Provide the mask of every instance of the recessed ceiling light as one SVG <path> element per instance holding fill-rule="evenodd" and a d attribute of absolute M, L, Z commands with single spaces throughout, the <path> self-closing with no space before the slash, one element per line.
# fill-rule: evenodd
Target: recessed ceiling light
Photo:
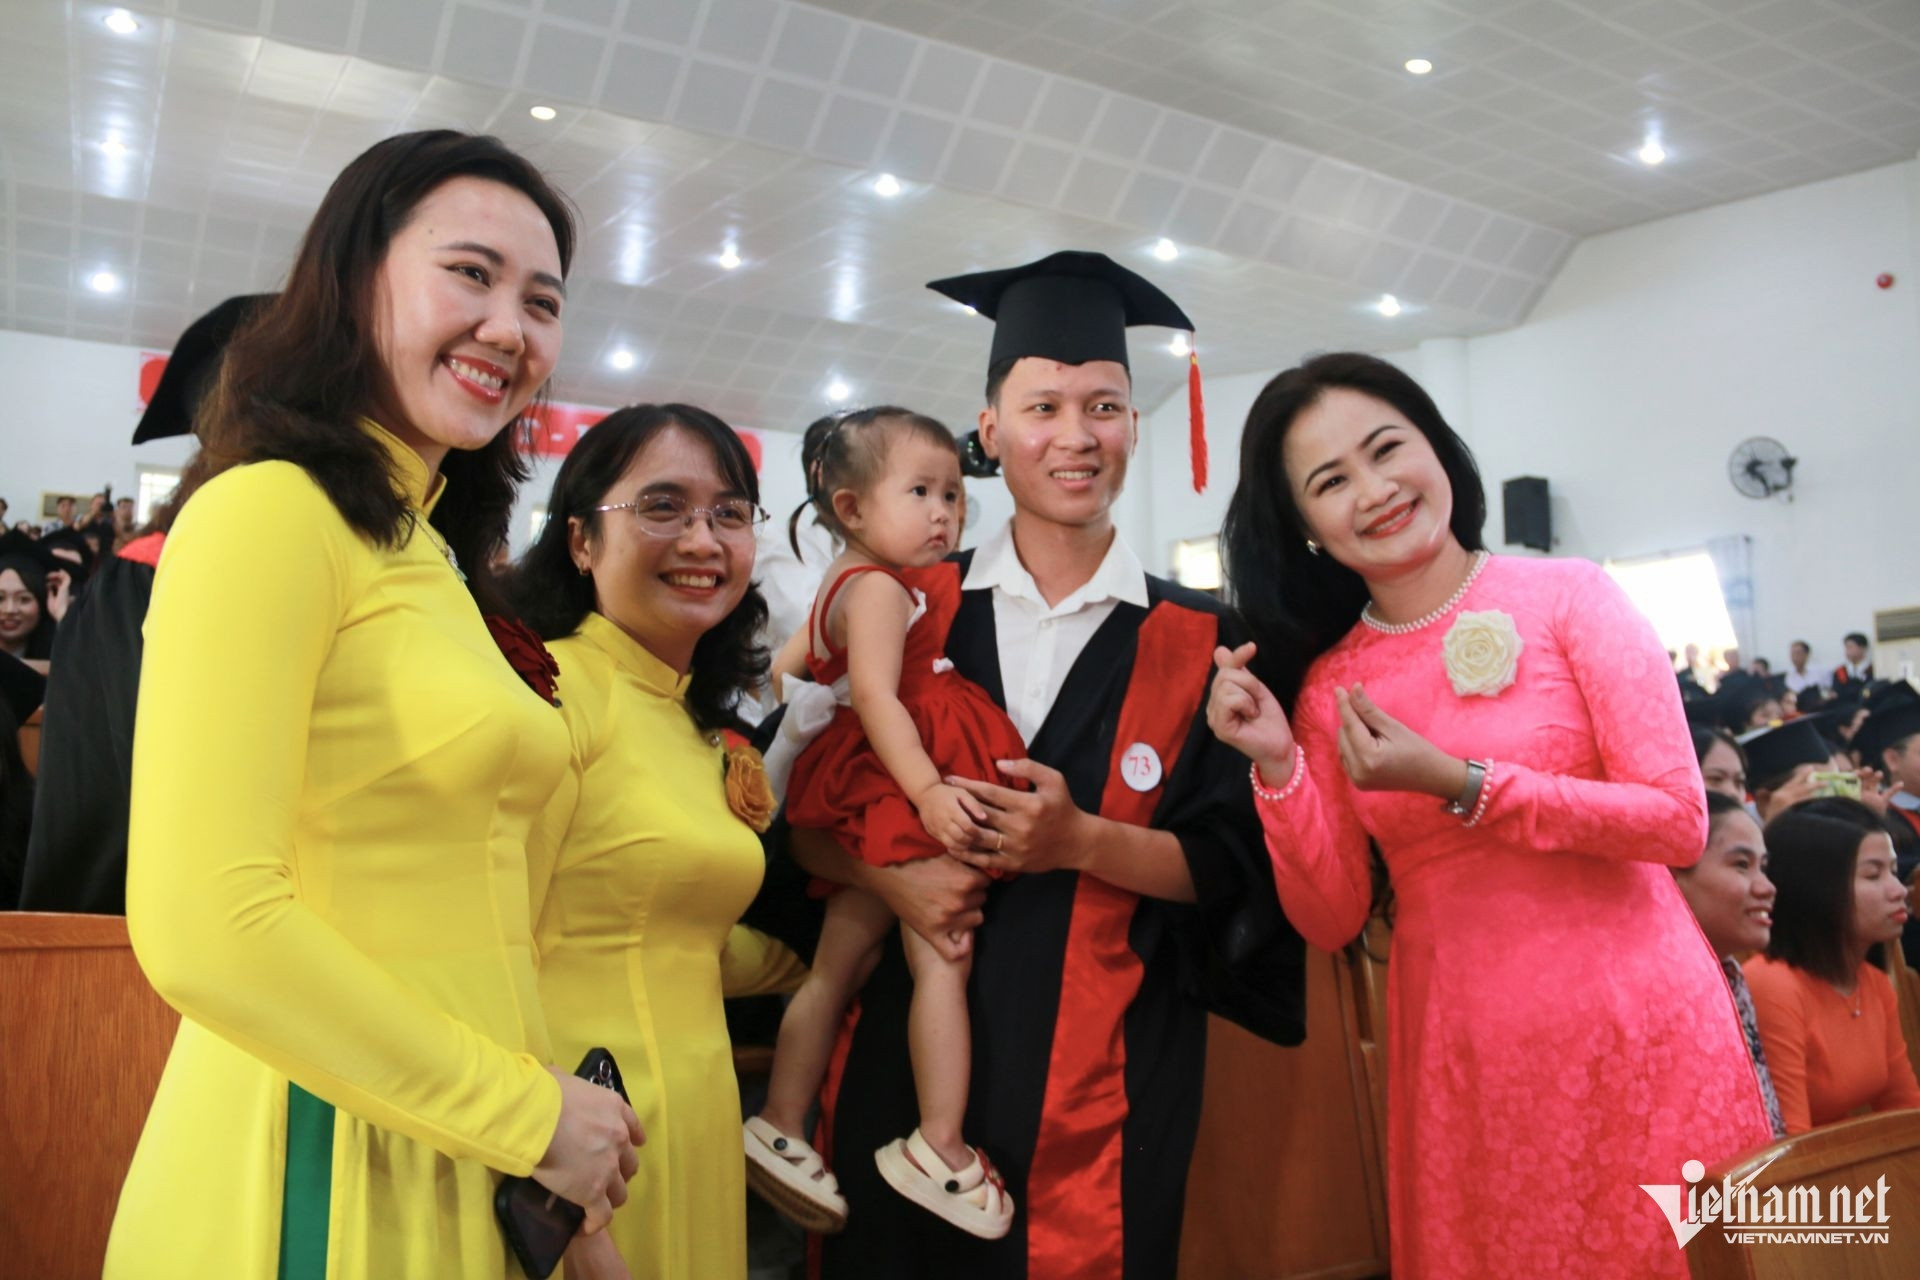
<path fill-rule="evenodd" d="M 107 294 L 117 292 L 121 286 L 121 279 L 111 271 L 101 270 L 92 274 L 87 281 L 89 288 L 98 293 Z"/>
<path fill-rule="evenodd" d="M 636 356 L 632 351 L 622 348 L 611 352 L 607 358 L 607 363 L 615 370 L 624 371 L 632 369 L 636 362 Z"/>
<path fill-rule="evenodd" d="M 1401 302 L 1392 294 L 1383 294 L 1375 306 L 1376 310 L 1382 315 L 1389 318 L 1399 315 L 1403 309 Z"/>
<path fill-rule="evenodd" d="M 1179 257 L 1179 248 L 1174 242 L 1167 238 L 1162 238 L 1153 246 L 1152 253 L 1158 260 L 1165 262 L 1171 262 Z"/>
<path fill-rule="evenodd" d="M 1183 333 L 1176 333 L 1168 343 L 1168 349 L 1175 357 L 1184 357 L 1191 354 L 1191 347 L 1187 336 Z"/>
<path fill-rule="evenodd" d="M 827 398 L 834 403 L 843 403 L 851 396 L 851 390 L 845 382 L 836 379 L 826 389 Z"/>
<path fill-rule="evenodd" d="M 1433 70 L 1433 65 L 1430 60 L 1423 58 L 1411 58 L 1404 63 L 1404 67 L 1407 72 L 1416 76 L 1428 74 Z"/>
<path fill-rule="evenodd" d="M 112 32 L 122 35 L 130 35 L 139 30 L 140 24 L 131 13 L 124 9 L 115 9 L 108 13 L 103 20 L 105 26 Z"/>
<path fill-rule="evenodd" d="M 873 190 L 879 195 L 885 198 L 891 198 L 900 194 L 903 189 L 902 185 L 896 177 L 889 173 L 883 173 L 874 180 Z"/>
<path fill-rule="evenodd" d="M 1660 164 L 1667 158 L 1667 154 L 1656 138 L 1648 138 L 1643 145 L 1636 153 L 1638 159 L 1646 165 L 1653 166 Z"/>
<path fill-rule="evenodd" d="M 728 245 L 718 259 L 719 264 L 726 270 L 732 270 L 738 268 L 743 262 L 734 245 Z"/>
<path fill-rule="evenodd" d="M 124 158 L 129 152 L 129 148 L 125 142 L 116 137 L 109 137 L 100 144 L 101 151 L 110 158 Z"/>
<path fill-rule="evenodd" d="M 536 120 L 544 122 L 554 120 L 557 115 L 557 111 L 549 105 L 535 105 L 530 108 L 529 114 Z"/>

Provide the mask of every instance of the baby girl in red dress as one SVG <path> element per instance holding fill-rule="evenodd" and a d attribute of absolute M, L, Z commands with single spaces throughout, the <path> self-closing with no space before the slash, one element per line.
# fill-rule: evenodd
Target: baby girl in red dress
<path fill-rule="evenodd" d="M 871 865 L 883 866 L 970 849 L 983 837 L 977 806 L 949 777 L 997 780 L 995 761 L 1026 756 L 1024 742 L 1007 716 L 982 689 L 955 673 L 943 653 L 958 594 L 945 591 L 932 601 L 914 585 L 913 571 L 939 563 L 957 545 L 964 509 L 958 451 L 950 431 L 934 420 L 892 406 L 851 413 L 810 435 L 805 451 L 811 509 L 842 544 L 812 608 L 805 637 L 797 637 L 775 668 L 795 666 L 801 649 L 813 680 L 836 690 L 841 705 L 833 721 L 796 761 L 787 790 L 790 825 L 831 831 L 849 854 Z M 839 1230 L 848 1212 L 834 1177 L 801 1135 L 847 1008 L 870 974 L 897 919 L 877 896 L 848 886 L 832 893 L 811 972 L 782 1019 L 766 1106 L 744 1126 L 750 1185 L 790 1217 L 813 1230 Z M 881 1175 L 901 1194 L 974 1235 L 997 1239 L 1008 1231 L 1014 1208 L 995 1170 L 960 1134 L 970 1083 L 969 958 L 950 959 L 909 927 L 899 930 L 914 983 L 908 1035 L 922 1119 L 918 1130 L 874 1153 Z"/>

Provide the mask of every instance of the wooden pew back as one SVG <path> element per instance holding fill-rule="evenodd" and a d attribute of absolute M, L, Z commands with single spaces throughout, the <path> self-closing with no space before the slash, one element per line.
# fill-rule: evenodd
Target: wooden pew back
<path fill-rule="evenodd" d="M 0 1272 L 48 1280 L 90 1280 L 99 1276 L 116 1201 L 180 1019 L 145 981 L 128 944 L 125 921 L 118 917 L 0 912 L 0 1259 Z"/>
<path fill-rule="evenodd" d="M 1302 1046 L 1289 1049 L 1270 1044 L 1221 1019 L 1211 1019 L 1200 1131 L 1189 1174 L 1179 1273 L 1181 1280 L 1277 1280 L 1312 1277 L 1329 1280 L 1385 1275 L 1389 1263 L 1384 1171 L 1385 1131 L 1384 962 L 1388 933 L 1369 930 L 1367 952 L 1352 947 L 1339 956 L 1309 948 L 1307 958 L 1307 1036 Z"/>
<path fill-rule="evenodd" d="M 1883 1243 L 1858 1237 L 1845 1242 L 1732 1242 L 1717 1224 L 1700 1231 L 1687 1245 L 1686 1254 L 1692 1280 L 1826 1280 L 1843 1276 L 1851 1280 L 1909 1280 L 1920 1275 L 1920 1111 L 1896 1111 L 1849 1120 L 1785 1139 L 1708 1169 L 1700 1187 L 1719 1186 L 1725 1178 L 1737 1183 L 1753 1174 L 1752 1186 L 1763 1195 L 1771 1188 L 1816 1188 L 1824 1225 L 1832 1225 L 1833 1188 L 1871 1189 L 1884 1177 L 1887 1185 L 1888 1239 Z"/>

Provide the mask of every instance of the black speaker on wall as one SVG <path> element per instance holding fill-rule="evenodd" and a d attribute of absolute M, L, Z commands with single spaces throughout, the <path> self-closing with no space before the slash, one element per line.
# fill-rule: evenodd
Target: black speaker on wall
<path fill-rule="evenodd" d="M 1507 479 L 1503 482 L 1504 542 L 1508 545 L 1518 545 L 1549 552 L 1552 545 L 1551 520 L 1547 479 L 1524 476 Z"/>

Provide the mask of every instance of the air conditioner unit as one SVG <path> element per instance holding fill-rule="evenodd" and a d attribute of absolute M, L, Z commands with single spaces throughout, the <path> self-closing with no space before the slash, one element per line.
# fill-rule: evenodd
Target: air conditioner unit
<path fill-rule="evenodd" d="M 1884 678 L 1913 680 L 1920 676 L 1920 605 L 1897 609 L 1876 611 L 1874 617 L 1874 669 L 1877 676 Z"/>

